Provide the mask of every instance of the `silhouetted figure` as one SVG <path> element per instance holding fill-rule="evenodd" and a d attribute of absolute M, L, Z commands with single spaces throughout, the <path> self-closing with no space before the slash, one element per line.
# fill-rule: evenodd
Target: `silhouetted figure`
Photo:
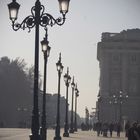
<path fill-rule="evenodd" d="M 109 125 L 110 137 L 112 137 L 112 133 L 114 129 L 114 125 L 115 124 L 111 123 Z"/>
<path fill-rule="evenodd" d="M 128 140 L 137 140 L 136 136 L 135 136 L 134 132 L 137 131 L 137 122 L 134 122 L 130 128 L 128 130 Z"/>
<path fill-rule="evenodd" d="M 106 137 L 107 137 L 108 125 L 107 121 L 106 123 L 103 123 L 103 128 L 102 126 L 103 132 L 103 136 Z"/>
<path fill-rule="evenodd" d="M 128 130 L 130 127 L 130 122 L 128 120 L 127 123 L 125 125 L 125 137 L 128 137 Z"/>
<path fill-rule="evenodd" d="M 137 134 L 138 132 L 137 140 L 140 140 L 140 122 L 137 126 Z"/>
<path fill-rule="evenodd" d="M 117 133 L 117 137 L 120 137 L 121 127 L 121 123 L 119 121 L 116 125 Z"/>
<path fill-rule="evenodd" d="M 83 131 L 87 130 L 87 126 L 83 123 L 81 125 L 81 130 Z"/>
<path fill-rule="evenodd" d="M 99 136 L 101 132 L 101 128 L 102 126 L 101 122 L 97 122 L 96 125 L 97 136 Z"/>

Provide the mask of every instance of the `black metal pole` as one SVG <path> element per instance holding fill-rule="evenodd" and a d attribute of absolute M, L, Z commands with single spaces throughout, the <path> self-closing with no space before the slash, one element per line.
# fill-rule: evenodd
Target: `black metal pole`
<path fill-rule="evenodd" d="M 50 26 L 58 25 L 60 26 L 64 24 L 66 19 L 65 16 L 68 11 L 69 3 L 70 0 L 66 0 L 66 2 L 64 1 L 58 0 L 60 7 L 60 12 L 62 15 L 63 16 L 56 19 L 51 15 L 48 13 L 44 13 L 45 7 L 42 5 L 41 4 L 39 0 L 36 0 L 35 4 L 36 5 L 31 8 L 31 15 L 27 16 L 21 23 L 16 23 L 18 11 L 20 6 L 16 1 L 17 0 L 13 0 L 12 2 L 8 4 L 9 13 L 10 19 L 12 22 L 12 27 L 14 31 L 21 29 L 26 30 L 24 29 L 28 28 L 30 33 L 31 29 L 35 27 L 35 47 L 34 66 L 34 79 L 33 98 L 33 107 L 31 125 L 31 129 L 30 140 L 39 140 L 41 139 L 39 131 L 39 118 L 38 99 L 38 95 L 39 89 L 38 85 L 39 73 L 39 26 L 41 26 L 44 28 L 45 28 L 49 25 Z M 14 15 L 13 13 L 14 10 Z"/>
<path fill-rule="evenodd" d="M 122 122 L 122 105 L 120 104 L 122 104 L 120 100 L 119 106 L 120 114 L 119 119 L 120 125 Z"/>
<path fill-rule="evenodd" d="M 38 81 L 39 69 L 38 71 L 39 63 L 39 31 L 40 13 L 41 5 L 39 1 L 40 0 L 37 0 L 35 4 L 35 24 L 36 22 L 35 31 L 35 54 L 34 69 L 34 88 L 33 103 L 32 121 L 31 130 L 32 134 L 30 136 L 30 140 L 40 140 L 39 127 L 39 117 L 38 102 Z"/>
<path fill-rule="evenodd" d="M 100 121 L 100 116 L 99 113 L 100 115 L 99 110 L 99 101 L 97 104 L 97 118 L 99 123 Z"/>
<path fill-rule="evenodd" d="M 68 128 L 69 130 L 68 121 L 68 89 L 69 85 L 68 80 L 67 78 L 66 87 L 66 106 L 65 119 L 64 132 L 63 136 L 65 137 L 69 137 L 69 135 Z M 67 77 L 68 75 L 68 70 L 67 72 Z"/>
<path fill-rule="evenodd" d="M 61 73 L 62 72 L 58 71 L 58 92 L 57 105 L 57 111 L 56 124 L 55 135 L 54 140 L 61 140 L 60 131 L 60 85 Z"/>
<path fill-rule="evenodd" d="M 75 120 L 74 125 L 75 123 L 74 131 L 78 132 L 77 131 L 77 95 L 75 93 Z"/>
<path fill-rule="evenodd" d="M 72 98 L 71 111 L 71 120 L 70 129 L 70 133 L 74 133 L 73 122 L 73 102 L 74 92 L 74 88 L 72 86 Z"/>
<path fill-rule="evenodd" d="M 46 134 L 47 136 L 46 132 L 47 134 L 46 127 L 46 81 L 47 67 L 47 59 L 48 59 L 47 55 L 47 51 L 45 51 L 44 54 L 44 77 L 43 92 L 43 98 L 42 113 L 42 118 L 41 122 L 42 126 L 41 131 L 41 138 L 42 140 L 46 140 L 47 139 Z"/>

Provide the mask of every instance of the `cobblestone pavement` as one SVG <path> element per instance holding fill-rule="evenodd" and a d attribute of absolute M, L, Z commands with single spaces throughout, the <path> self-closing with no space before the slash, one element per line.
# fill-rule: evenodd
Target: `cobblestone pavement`
<path fill-rule="evenodd" d="M 119 138 L 117 137 L 115 132 L 114 131 L 113 136 L 111 139 L 108 135 L 108 137 L 99 136 L 98 138 L 96 132 L 92 131 L 84 131 L 78 130 L 78 132 L 71 134 L 70 132 L 70 137 L 64 137 L 62 136 L 63 134 L 63 129 L 61 129 L 61 136 L 62 140 L 128 140 L 124 137 L 124 133 L 121 133 L 121 137 Z M 1 129 L 0 127 L 0 140 L 29 140 L 30 129 L 17 129 L 7 128 Z M 48 130 L 47 133 L 47 140 L 53 140 L 55 132 L 53 131 L 55 130 Z"/>

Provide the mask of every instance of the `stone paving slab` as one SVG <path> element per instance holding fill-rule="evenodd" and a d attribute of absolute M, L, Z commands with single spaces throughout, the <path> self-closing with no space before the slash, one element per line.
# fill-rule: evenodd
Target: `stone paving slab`
<path fill-rule="evenodd" d="M 108 137 L 107 138 L 102 136 L 97 137 L 97 136 L 96 132 L 92 131 L 84 131 L 78 130 L 78 132 L 72 133 L 74 134 L 70 133 L 70 137 L 63 137 L 63 133 L 64 131 L 65 130 L 61 129 L 61 136 L 62 140 L 127 140 L 127 138 L 125 138 L 124 133 L 121 133 L 121 137 L 119 139 L 116 135 L 116 133 L 113 133 L 113 137 L 112 138 Z M 29 135 L 31 131 L 30 129 L 21 129 L 5 128 L 0 128 L 0 140 L 29 140 Z M 55 131 L 53 130 L 48 130 L 47 133 L 47 140 L 53 140 L 54 138 Z"/>

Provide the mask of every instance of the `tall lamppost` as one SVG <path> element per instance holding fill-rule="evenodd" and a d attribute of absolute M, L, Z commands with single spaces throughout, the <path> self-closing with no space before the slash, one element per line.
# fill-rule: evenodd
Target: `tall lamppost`
<path fill-rule="evenodd" d="M 71 111 L 71 117 L 70 130 L 69 132 L 72 133 L 74 133 L 73 122 L 73 103 L 74 93 L 75 87 L 74 78 L 73 76 L 73 80 L 71 84 L 72 90 L 72 98 Z"/>
<path fill-rule="evenodd" d="M 63 66 L 61 62 L 61 52 L 59 55 L 59 59 L 57 63 L 56 64 L 57 69 L 58 73 L 58 91 L 57 106 L 57 111 L 56 122 L 55 135 L 54 140 L 61 140 L 60 131 L 60 83 L 61 75 L 63 71 Z"/>
<path fill-rule="evenodd" d="M 65 16 L 68 11 L 69 5 L 69 1 L 71 0 L 58 0 L 60 9 L 60 12 L 62 15 L 63 16 L 56 19 L 51 15 L 47 13 L 44 13 L 45 8 L 42 4 L 41 6 L 40 0 L 36 0 L 35 4 L 36 5 L 31 8 L 31 15 L 27 16 L 21 23 L 16 23 L 17 18 L 20 5 L 15 1 L 17 0 L 13 0 L 12 2 L 8 4 L 9 11 L 9 15 L 10 19 L 12 22 L 12 27 L 14 31 L 16 31 L 20 29 L 24 29 L 23 30 L 27 28 L 29 31 L 30 32 L 32 28 L 36 27 L 35 28 L 35 51 L 34 70 L 34 83 L 33 106 L 32 119 L 31 132 L 30 139 L 32 140 L 36 140 L 40 139 L 39 128 L 39 118 L 38 99 L 38 93 L 39 89 L 38 86 L 39 72 L 38 68 L 39 70 L 39 28 L 41 25 L 44 29 L 45 28 L 48 26 L 52 26 L 56 24 L 60 26 L 64 24 L 65 20 Z"/>
<path fill-rule="evenodd" d="M 115 122 L 120 121 L 117 116 L 118 116 L 117 114 L 119 113 L 117 113 L 118 103 L 118 99 L 116 95 L 114 94 L 111 98 L 111 100 L 109 102 L 110 106 L 112 103 L 113 107 L 112 105 L 112 110 L 111 111 L 113 115 L 112 114 L 112 118 L 113 116 L 112 121 L 114 120 Z M 121 114 L 120 112 L 122 111 L 120 111 L 119 114 Z M 120 115 L 119 115 L 119 116 L 122 116 Z M 115 112 L 112 112 L 113 111 Z M 120 117 L 119 117 L 119 118 L 120 118 Z"/>
<path fill-rule="evenodd" d="M 68 90 L 71 79 L 70 75 L 69 74 L 69 68 L 67 68 L 67 72 L 64 76 L 64 79 L 66 87 L 66 106 L 65 119 L 64 132 L 63 136 L 65 137 L 69 137 L 69 135 L 68 128 L 69 130 L 68 121 Z"/>
<path fill-rule="evenodd" d="M 41 138 L 42 140 L 46 140 L 47 136 L 46 138 L 46 82 L 47 68 L 47 63 L 50 52 L 51 47 L 47 44 L 50 42 L 48 42 L 47 27 L 46 30 L 46 34 L 44 39 L 43 40 L 42 42 L 41 40 L 42 50 L 42 51 L 44 55 L 44 76 L 43 91 L 43 98 L 42 111 L 42 115 L 41 126 L 42 124 L 41 133 Z"/>
<path fill-rule="evenodd" d="M 74 131 L 78 132 L 77 131 L 77 98 L 79 95 L 79 91 L 77 87 L 77 83 L 76 85 L 75 90 L 75 116 L 74 127 Z"/>
<path fill-rule="evenodd" d="M 121 124 L 122 120 L 122 105 L 124 101 L 124 100 L 128 98 L 128 95 L 123 93 L 121 90 L 118 95 L 114 94 L 113 96 L 113 100 L 114 104 L 118 104 L 119 106 L 119 121 Z M 110 101 L 110 103 L 111 103 L 111 102 Z"/>

